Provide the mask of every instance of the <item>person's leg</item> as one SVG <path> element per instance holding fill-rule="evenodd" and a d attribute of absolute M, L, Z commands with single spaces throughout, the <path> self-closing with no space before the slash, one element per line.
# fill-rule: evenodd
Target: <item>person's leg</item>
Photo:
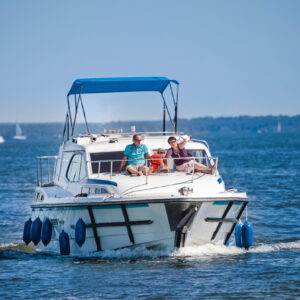
<path fill-rule="evenodd" d="M 138 171 L 138 169 L 136 165 L 129 165 L 126 169 L 126 170 L 129 174 L 133 174 L 141 176 L 144 174 L 142 172 Z"/>
<path fill-rule="evenodd" d="M 206 166 L 200 163 L 196 162 L 194 164 L 194 170 L 195 172 L 199 172 L 207 174 L 212 174 L 213 171 L 212 168 Z"/>
<path fill-rule="evenodd" d="M 169 171 L 168 165 L 167 167 L 163 162 L 158 168 L 158 172 L 161 172 L 168 173 Z"/>
<path fill-rule="evenodd" d="M 146 175 L 151 175 L 152 174 L 152 170 L 144 165 L 143 164 L 140 168 L 140 170 L 144 176 L 145 175 L 148 174 Z"/>

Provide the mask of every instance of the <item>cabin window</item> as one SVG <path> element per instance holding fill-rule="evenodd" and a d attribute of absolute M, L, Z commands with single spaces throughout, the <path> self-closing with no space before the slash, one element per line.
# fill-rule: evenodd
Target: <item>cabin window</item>
<path fill-rule="evenodd" d="M 82 189 L 82 193 L 85 193 L 89 195 L 95 195 L 106 194 L 110 194 L 108 190 L 106 189 L 108 188 L 102 187 L 85 187 Z"/>
<path fill-rule="evenodd" d="M 107 189 L 102 187 L 100 188 L 96 188 L 95 190 L 95 194 L 108 194 L 109 193 Z"/>
<path fill-rule="evenodd" d="M 211 163 L 205 150 L 187 150 L 189 156 L 195 157 L 199 157 L 200 158 L 196 158 L 196 161 L 206 166 L 211 167 Z"/>
<path fill-rule="evenodd" d="M 66 178 L 71 182 L 77 182 L 81 180 L 86 176 L 85 167 L 84 158 L 82 153 L 78 153 L 74 154 L 70 161 L 67 171 Z"/>
<path fill-rule="evenodd" d="M 110 172 L 111 168 L 111 160 L 122 160 L 123 156 L 123 151 L 120 151 L 116 152 L 111 152 L 91 153 L 90 156 L 92 169 L 92 173 L 94 174 L 106 172 Z M 114 172 L 118 171 L 121 163 L 121 161 L 114 161 L 112 166 L 113 168 L 113 172 Z M 104 162 L 102 161 L 107 161 L 108 162 Z M 100 163 L 98 162 L 101 161 Z"/>

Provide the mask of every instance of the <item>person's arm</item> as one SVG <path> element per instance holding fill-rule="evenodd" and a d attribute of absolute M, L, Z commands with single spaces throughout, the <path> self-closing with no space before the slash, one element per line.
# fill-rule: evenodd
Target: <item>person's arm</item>
<path fill-rule="evenodd" d="M 144 144 L 143 143 L 144 153 L 144 157 L 147 158 L 151 158 L 148 150 L 146 145 Z M 147 161 L 146 164 L 147 166 Z"/>
<path fill-rule="evenodd" d="M 182 149 L 184 147 L 187 141 L 188 140 L 184 139 L 183 142 L 182 141 L 179 145 Z"/>
<path fill-rule="evenodd" d="M 171 156 L 171 154 L 167 153 L 165 157 L 164 158 L 163 162 L 165 166 L 168 166 L 168 163 L 167 165 L 168 161 L 168 158 L 172 157 Z"/>
<path fill-rule="evenodd" d="M 128 159 L 129 158 L 125 155 L 124 154 L 123 159 L 120 166 L 119 171 L 118 169 L 117 173 L 120 173 L 123 169 L 125 165 L 126 161 L 124 161 Z"/>

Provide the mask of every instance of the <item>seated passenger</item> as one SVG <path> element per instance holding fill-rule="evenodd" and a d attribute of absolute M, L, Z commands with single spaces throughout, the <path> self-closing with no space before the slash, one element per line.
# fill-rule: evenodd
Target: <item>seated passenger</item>
<path fill-rule="evenodd" d="M 178 158 L 174 160 L 176 166 L 176 170 L 182 172 L 193 172 L 193 168 L 195 172 L 199 172 L 209 174 L 213 174 L 215 171 L 215 166 L 211 167 L 208 167 L 202 164 L 197 162 L 190 159 L 186 149 L 184 147 L 187 141 L 185 138 L 183 142 L 179 144 L 178 144 L 175 137 L 171 137 L 167 140 L 170 145 L 172 147 L 168 149 L 167 153 L 166 158 L 172 157 L 173 158 Z"/>
<path fill-rule="evenodd" d="M 148 174 L 148 175 L 152 173 L 151 169 L 146 166 L 145 156 L 150 159 L 150 156 L 147 148 L 145 144 L 141 144 L 142 139 L 140 135 L 136 134 L 133 137 L 133 144 L 127 145 L 125 149 L 123 159 L 124 159 L 121 163 L 118 173 L 120 173 L 124 167 L 124 166 L 126 162 L 125 160 L 129 159 L 128 164 L 126 168 L 126 172 L 129 174 L 136 174 L 140 176 Z"/>
<path fill-rule="evenodd" d="M 164 164 L 164 160 L 163 159 L 166 152 L 165 149 L 163 149 L 159 148 L 155 154 L 151 155 L 152 160 L 151 161 L 152 172 L 154 173 L 157 172 L 167 172 L 169 171 L 168 167 Z"/>

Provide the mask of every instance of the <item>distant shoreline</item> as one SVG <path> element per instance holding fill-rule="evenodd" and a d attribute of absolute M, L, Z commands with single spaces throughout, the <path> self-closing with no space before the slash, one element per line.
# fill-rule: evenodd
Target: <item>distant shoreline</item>
<path fill-rule="evenodd" d="M 203 117 L 188 119 L 178 119 L 178 130 L 193 135 L 216 133 L 254 133 L 291 132 L 300 132 L 300 115 L 292 116 L 281 115 L 279 116 L 250 116 L 228 117 Z M 105 123 L 97 123 L 93 122 L 89 123 L 90 131 L 96 133 L 100 133 L 107 129 L 118 129 L 122 128 L 125 131 L 129 132 L 132 125 L 135 125 L 137 131 L 143 132 L 152 131 L 162 131 L 162 121 L 147 121 L 120 121 Z M 24 133 L 29 138 L 41 138 L 46 136 L 50 138 L 60 138 L 63 131 L 64 124 L 61 122 L 42 122 L 40 123 L 20 123 Z M 11 138 L 15 133 L 15 122 L 8 123 L 0 123 L 0 134 L 6 138 Z M 79 123 L 76 128 L 76 132 L 85 133 L 85 124 Z M 172 131 L 172 127 L 169 121 L 167 127 L 167 131 Z"/>

